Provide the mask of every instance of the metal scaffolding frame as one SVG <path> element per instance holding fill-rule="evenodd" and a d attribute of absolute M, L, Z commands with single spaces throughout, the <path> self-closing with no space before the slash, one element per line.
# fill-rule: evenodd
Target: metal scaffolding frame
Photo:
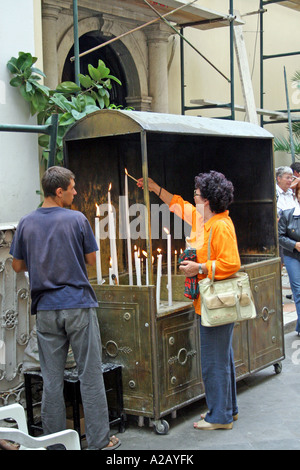
<path fill-rule="evenodd" d="M 264 52 L 264 14 L 268 12 L 264 7 L 271 4 L 281 4 L 289 0 L 260 0 L 260 9 L 256 12 L 252 12 L 260 15 L 260 102 L 260 108 L 258 112 L 260 115 L 260 125 L 263 127 L 268 124 L 281 123 L 296 122 L 300 120 L 296 118 L 292 119 L 290 114 L 293 112 L 300 112 L 300 109 L 289 109 L 289 101 L 287 95 L 287 109 L 274 111 L 274 119 L 266 121 L 263 115 L 272 115 L 272 112 L 264 110 L 264 88 L 265 84 L 264 75 L 264 61 L 281 57 L 289 56 L 300 55 L 300 51 L 266 55 Z M 184 115 L 186 111 L 192 110 L 226 108 L 231 110 L 230 116 L 224 117 L 219 117 L 222 119 L 235 119 L 235 110 L 240 107 L 235 106 L 234 90 L 235 90 L 234 76 L 234 0 L 229 0 L 229 10 L 232 19 L 230 23 L 230 103 L 225 103 L 215 104 L 215 103 L 196 106 L 187 106 L 185 103 L 185 85 L 184 81 L 185 77 L 184 54 L 184 44 L 181 39 L 181 50 L 180 54 L 181 66 L 181 113 Z M 288 117 L 280 117 L 280 114 L 286 114 Z M 181 28 L 181 34 L 184 34 L 184 28 Z M 191 24 L 184 26 L 193 26 Z"/>
<path fill-rule="evenodd" d="M 291 52 L 265 55 L 264 52 L 264 14 L 266 13 L 265 6 L 273 4 L 281 4 L 288 0 L 260 0 L 260 64 L 260 105 L 261 109 L 264 109 L 264 88 L 265 84 L 264 75 L 264 61 L 281 57 L 285 57 L 297 55 L 300 55 L 300 51 Z M 261 115 L 261 127 L 267 124 L 284 123 L 289 122 L 289 116 L 285 119 L 278 119 L 270 121 L 265 121 L 263 115 Z M 287 95 L 287 109 L 283 110 L 278 110 L 278 112 L 285 113 L 289 115 L 293 112 L 300 112 L 300 109 L 289 109 L 289 101 Z M 297 118 L 294 122 L 299 121 Z"/>
<path fill-rule="evenodd" d="M 191 106 L 185 106 L 185 85 L 184 81 L 185 77 L 184 54 L 184 42 L 182 38 L 180 40 L 180 57 L 181 79 L 181 114 L 184 115 L 186 111 L 191 110 L 203 109 L 216 108 L 226 108 L 230 109 L 230 115 L 227 117 L 223 117 L 223 119 L 228 119 L 235 120 L 235 110 L 234 87 L 234 32 L 233 28 L 234 24 L 234 0 L 229 0 L 230 26 L 229 24 L 230 32 L 230 78 L 228 81 L 230 85 L 230 102 L 223 105 L 213 105 Z M 192 22 L 191 24 L 183 26 L 180 31 L 183 36 L 185 27 L 189 26 L 193 26 Z"/>

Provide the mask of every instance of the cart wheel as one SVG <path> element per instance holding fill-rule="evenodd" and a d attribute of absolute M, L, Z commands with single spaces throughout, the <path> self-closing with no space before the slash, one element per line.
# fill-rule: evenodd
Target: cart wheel
<path fill-rule="evenodd" d="M 280 374 L 282 370 L 282 364 L 283 363 L 279 362 L 275 364 L 274 365 L 274 369 L 276 374 Z"/>
<path fill-rule="evenodd" d="M 162 435 L 166 435 L 168 433 L 169 429 L 169 425 L 167 421 L 165 420 L 158 420 L 154 422 L 153 423 L 153 424 L 156 434 Z"/>

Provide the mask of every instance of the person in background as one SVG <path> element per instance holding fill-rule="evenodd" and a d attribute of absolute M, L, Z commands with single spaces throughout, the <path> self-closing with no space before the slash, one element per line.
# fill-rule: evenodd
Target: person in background
<path fill-rule="evenodd" d="M 295 162 L 291 164 L 290 168 L 292 169 L 294 178 L 292 183 L 291 186 L 292 191 L 293 189 L 294 198 L 296 197 L 296 193 L 295 195 L 297 185 L 300 181 L 300 162 Z"/>
<path fill-rule="evenodd" d="M 147 187 L 156 194 L 169 206 L 169 210 L 185 220 L 191 227 L 191 235 L 188 243 L 196 249 L 196 261 L 188 260 L 181 262 L 180 271 L 188 277 L 198 276 L 198 280 L 208 277 L 212 278 L 212 260 L 216 261 L 216 279 L 224 279 L 236 273 L 240 268 L 240 260 L 234 226 L 227 209 L 233 200 L 233 185 L 223 174 L 213 171 L 209 173 L 202 173 L 195 177 L 194 205 L 184 200 L 179 195 L 173 195 L 149 178 Z M 236 395 L 236 385 L 232 343 L 234 323 L 226 325 L 213 327 L 204 327 L 200 322 L 201 352 L 201 365 L 208 411 L 199 421 L 194 423 L 194 428 L 201 430 L 226 429 L 231 429 L 238 415 L 238 409 Z M 195 313 L 201 315 L 201 300 L 199 296 L 194 301 Z M 212 229 L 211 248 L 211 259 L 208 261 L 208 241 L 211 228 Z M 142 177 L 137 183 L 139 187 L 143 187 Z"/>
<path fill-rule="evenodd" d="M 295 162 L 291 164 L 290 167 L 292 170 L 295 177 L 299 178 L 300 176 L 300 162 Z"/>
<path fill-rule="evenodd" d="M 299 205 L 300 197 L 300 182 L 296 189 L 296 203 L 295 207 L 283 211 L 279 220 L 278 225 L 279 243 L 283 250 L 284 263 L 288 273 L 298 318 L 296 326 L 296 330 L 299 337 L 300 333 L 300 203 Z"/>
<path fill-rule="evenodd" d="M 291 188 L 294 179 L 293 172 L 291 168 L 286 166 L 281 166 L 276 169 L 276 190 L 277 212 L 277 220 L 279 220 L 281 215 L 284 210 L 296 207 L 295 206 L 295 199 L 293 191 Z M 281 268 L 284 264 L 284 259 L 282 246 L 280 244 L 279 249 L 279 253 L 281 260 Z M 286 297 L 289 299 L 292 299 L 292 294 L 288 294 Z"/>
<path fill-rule="evenodd" d="M 278 218 L 279 218 L 283 210 L 292 208 L 296 206 L 295 200 L 291 186 L 294 179 L 293 172 L 291 168 L 287 166 L 281 166 L 276 169 L 276 189 L 277 211 Z"/>
<path fill-rule="evenodd" d="M 44 201 L 41 207 L 22 218 L 19 223 L 9 252 L 13 257 L 12 265 L 15 272 L 28 271 L 29 275 L 32 304 L 32 314 L 36 314 L 37 334 L 40 364 L 43 380 L 42 411 L 42 424 L 45 435 L 66 429 L 66 412 L 63 392 L 64 382 L 64 371 L 69 345 L 71 345 L 78 370 L 85 421 L 85 427 L 88 450 L 113 449 L 120 445 L 119 438 L 109 436 L 109 426 L 108 411 L 102 371 L 102 349 L 96 309 L 98 302 L 87 275 L 86 264 L 94 265 L 96 261 L 96 252 L 98 247 L 88 220 L 81 212 L 69 210 L 74 198 L 77 193 L 75 189 L 75 176 L 70 170 L 55 166 L 47 169 L 41 181 L 44 193 Z"/>

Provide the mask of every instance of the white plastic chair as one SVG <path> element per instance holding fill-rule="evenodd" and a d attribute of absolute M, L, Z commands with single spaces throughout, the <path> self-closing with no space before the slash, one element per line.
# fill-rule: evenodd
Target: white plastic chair
<path fill-rule="evenodd" d="M 11 418 L 15 420 L 18 426 L 18 429 L 6 427 L 0 427 L 0 439 L 9 440 L 21 445 L 20 450 L 28 450 L 30 449 L 43 450 L 47 447 L 56 444 L 61 444 L 68 450 L 81 450 L 79 435 L 75 430 L 66 430 L 48 435 L 37 437 L 29 436 L 28 431 L 24 408 L 18 404 L 14 404 L 0 407 L 0 420 Z"/>

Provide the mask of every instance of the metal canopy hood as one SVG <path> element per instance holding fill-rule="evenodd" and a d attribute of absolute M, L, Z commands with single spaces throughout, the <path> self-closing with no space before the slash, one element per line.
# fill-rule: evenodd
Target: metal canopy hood
<path fill-rule="evenodd" d="M 117 135 L 121 135 L 145 132 L 176 134 L 203 135 L 209 135 L 235 137 L 273 138 L 272 134 L 260 127 L 250 123 L 239 121 L 222 120 L 222 119 L 187 116 L 158 113 L 134 111 L 112 110 L 100 110 L 86 116 L 72 126 L 65 136 L 64 141 L 94 138 Z"/>

